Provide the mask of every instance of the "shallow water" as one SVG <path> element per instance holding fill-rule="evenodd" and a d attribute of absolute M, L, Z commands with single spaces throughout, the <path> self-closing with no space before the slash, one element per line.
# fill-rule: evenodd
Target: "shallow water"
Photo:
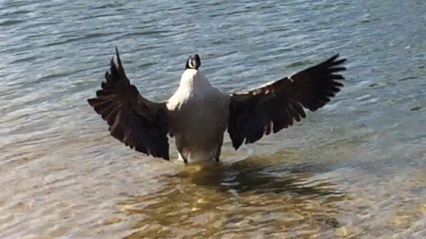
<path fill-rule="evenodd" d="M 420 0 L 404 1 L 311 1 L 303 0 L 254 2 L 241 0 L 231 2 L 159 1 L 93 2 L 92 1 L 1 1 L 0 9 L 0 167 L 0 238 L 426 238 L 426 96 L 426 39 L 426 2 Z M 330 104 L 293 127 L 234 152 L 227 135 L 223 151 L 222 164 L 184 167 L 181 163 L 153 159 L 128 149 L 109 135 L 105 124 L 85 102 L 99 87 L 115 46 L 119 47 L 128 75 L 146 97 L 155 100 L 166 99 L 175 90 L 187 56 L 196 52 L 202 57 L 204 71 L 213 83 L 224 91 L 251 88 L 311 65 L 339 52 L 348 59 L 345 88 Z M 176 158 L 176 150 L 172 147 L 172 157 Z"/>

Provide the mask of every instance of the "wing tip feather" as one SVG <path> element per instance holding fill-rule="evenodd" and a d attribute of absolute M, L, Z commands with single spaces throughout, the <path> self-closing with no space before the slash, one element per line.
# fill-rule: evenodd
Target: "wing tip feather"
<path fill-rule="evenodd" d="M 122 64 L 119 51 L 117 45 L 115 48 L 117 61 L 118 67 L 118 68 L 122 68 Z"/>

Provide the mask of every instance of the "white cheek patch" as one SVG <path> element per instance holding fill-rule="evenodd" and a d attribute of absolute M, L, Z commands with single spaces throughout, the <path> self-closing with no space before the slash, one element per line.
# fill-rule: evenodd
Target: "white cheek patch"
<path fill-rule="evenodd" d="M 195 68 L 194 64 L 193 66 L 193 61 L 191 58 L 188 62 L 189 67 L 191 68 Z"/>

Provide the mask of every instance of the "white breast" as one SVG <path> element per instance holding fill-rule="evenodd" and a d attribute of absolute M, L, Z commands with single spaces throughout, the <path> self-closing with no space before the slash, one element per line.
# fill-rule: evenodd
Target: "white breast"
<path fill-rule="evenodd" d="M 179 87 L 188 88 L 191 90 L 202 91 L 207 91 L 211 90 L 212 87 L 209 81 L 201 71 L 193 69 L 187 69 L 182 74 Z"/>
<path fill-rule="evenodd" d="M 168 106 L 169 109 L 174 109 L 178 107 L 186 102 L 191 101 L 202 101 L 206 98 L 216 97 L 220 97 L 220 92 L 210 84 L 209 80 L 205 77 L 203 73 L 197 70 L 191 69 L 187 69 L 182 74 L 179 87 L 173 96 L 169 99 Z"/>

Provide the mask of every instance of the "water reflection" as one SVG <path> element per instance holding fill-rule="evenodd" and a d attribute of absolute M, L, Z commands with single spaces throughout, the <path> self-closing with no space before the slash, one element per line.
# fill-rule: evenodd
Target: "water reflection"
<path fill-rule="evenodd" d="M 132 196 L 119 203 L 120 210 L 130 216 L 137 216 L 139 221 L 133 228 L 137 231 L 125 238 L 181 237 L 188 236 L 218 237 L 222 235 L 243 232 L 250 236 L 264 236 L 271 233 L 279 235 L 287 235 L 297 228 L 299 236 L 326 233 L 334 233 L 334 229 L 342 227 L 336 218 L 341 211 L 336 202 L 342 201 L 347 199 L 343 193 L 333 188 L 333 184 L 326 180 L 314 179 L 318 172 L 315 167 L 305 167 L 298 164 L 291 163 L 287 160 L 280 164 L 274 164 L 266 162 L 261 158 L 250 158 L 243 161 L 227 164 L 194 165 L 186 167 L 176 175 L 163 178 L 165 187 L 153 194 L 140 196 Z"/>
<path fill-rule="evenodd" d="M 313 181 L 309 179 L 324 170 L 324 165 L 320 164 L 290 163 L 286 163 L 286 154 L 280 153 L 281 154 L 269 156 L 276 161 L 276 164 L 265 162 L 264 158 L 257 157 L 249 158 L 245 160 L 229 164 L 215 164 L 197 165 L 189 166 L 179 173 L 177 176 L 190 183 L 200 186 L 209 187 L 223 192 L 232 191 L 239 193 L 252 192 L 260 194 L 271 193 L 291 193 L 322 196 L 333 194 L 340 194 L 333 190 L 332 184 L 326 181 Z"/>

